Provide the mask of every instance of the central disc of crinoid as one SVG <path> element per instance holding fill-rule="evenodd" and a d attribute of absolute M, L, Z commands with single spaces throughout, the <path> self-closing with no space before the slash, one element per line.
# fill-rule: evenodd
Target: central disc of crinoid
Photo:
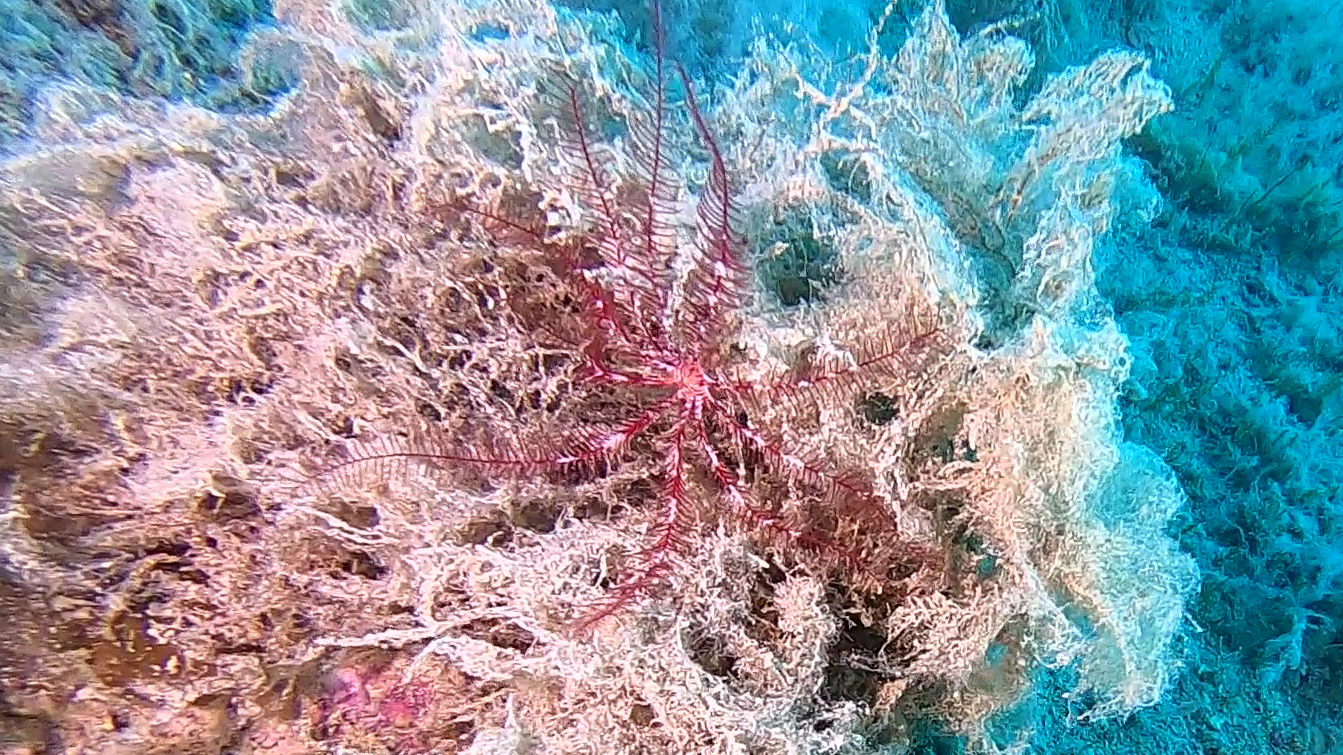
<path fill-rule="evenodd" d="M 687 403 L 699 402 L 708 397 L 709 387 L 709 381 L 702 368 L 696 360 L 688 360 L 677 365 L 673 374 L 673 380 L 678 390 L 678 396 Z"/>

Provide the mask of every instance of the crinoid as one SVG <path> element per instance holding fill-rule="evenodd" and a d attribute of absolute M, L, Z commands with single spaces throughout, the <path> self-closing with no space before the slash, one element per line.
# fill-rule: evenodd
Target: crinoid
<path fill-rule="evenodd" d="M 823 402 L 860 403 L 891 378 L 909 374 L 928 351 L 933 334 L 873 336 L 844 368 L 797 365 L 764 382 L 742 381 L 730 345 L 737 315 L 752 290 L 752 269 L 727 166 L 683 69 L 666 60 L 660 16 L 654 3 L 653 66 L 646 121 L 629 126 L 626 156 L 637 172 L 617 176 L 618 161 L 587 118 L 582 90 L 576 84 L 563 87 L 554 102 L 572 175 L 564 186 L 587 215 L 578 241 L 535 218 L 466 198 L 450 203 L 444 213 L 458 231 L 484 237 L 489 245 L 541 258 L 567 280 L 575 303 L 568 311 L 531 319 L 541 331 L 531 336 L 563 343 L 580 363 L 573 390 L 620 409 L 616 419 L 594 418 L 559 431 L 496 427 L 486 443 L 422 433 L 412 439 L 351 446 L 344 459 L 315 472 L 313 481 L 379 474 L 407 466 L 469 470 L 484 478 L 534 477 L 554 482 L 604 474 L 639 457 L 651 470 L 646 500 L 629 502 L 631 521 L 645 522 L 613 588 L 582 620 L 587 626 L 618 611 L 665 581 L 698 543 L 710 522 L 732 522 L 762 536 L 881 577 L 898 559 L 914 557 L 914 545 L 903 549 L 891 515 L 874 491 L 871 476 L 810 453 L 794 453 L 783 433 L 759 418 L 783 416 Z M 692 128 L 709 170 L 695 201 L 695 222 L 678 225 L 688 193 L 671 168 L 678 154 L 669 135 L 674 83 L 680 83 L 680 120 Z"/>

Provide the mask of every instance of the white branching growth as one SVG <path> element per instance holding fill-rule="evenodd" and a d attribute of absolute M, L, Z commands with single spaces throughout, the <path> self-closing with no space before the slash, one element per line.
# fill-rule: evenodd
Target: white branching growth
<path fill-rule="evenodd" d="M 1097 716 L 1152 703 L 1172 678 L 1171 642 L 1196 575 L 1162 530 L 1182 498 L 1168 471 L 1148 453 L 1121 443 L 1112 407 L 1127 369 L 1124 340 L 1095 301 L 1088 259 L 1116 207 L 1144 206 L 1117 142 L 1164 107 L 1164 93 L 1133 56 L 1111 55 L 1066 75 L 1021 110 L 1013 97 L 1031 62 L 1026 46 L 993 30 L 962 40 L 933 1 L 895 57 L 872 46 L 857 79 L 845 79 L 799 47 L 761 39 L 746 69 L 711 98 L 664 54 L 634 61 L 607 17 L 558 12 L 538 0 L 417 2 L 396 29 L 360 29 L 337 4 L 277 1 L 281 27 L 256 36 L 250 55 L 282 55 L 299 73 L 299 86 L 265 115 L 226 115 L 62 85 L 43 94 L 37 144 L 0 164 L 0 233 L 20 262 L 0 264 L 0 287 L 26 302 L 21 315 L 0 307 L 0 581 L 19 624 L 5 648 L 24 663 L 0 668 L 7 694 L 53 720 L 70 746 L 105 752 L 185 751 L 223 729 L 229 739 L 349 752 L 814 753 L 909 745 L 908 721 L 934 716 L 983 746 L 986 720 L 1016 702 L 1042 664 L 1071 665 Z M 818 249 L 834 269 L 803 313 L 770 299 L 759 262 L 767 245 L 776 255 Z M 53 714 L 43 689 L 81 690 Z"/>

